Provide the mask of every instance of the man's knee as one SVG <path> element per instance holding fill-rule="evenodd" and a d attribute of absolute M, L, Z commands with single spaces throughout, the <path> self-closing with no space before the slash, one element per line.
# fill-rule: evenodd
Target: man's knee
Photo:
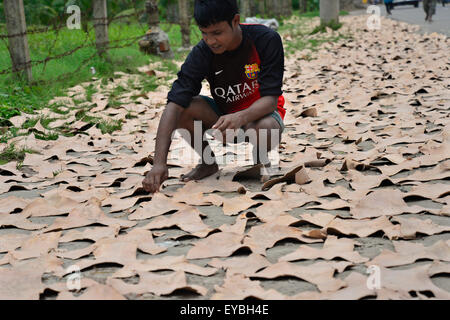
<path fill-rule="evenodd" d="M 272 149 L 278 145 L 281 141 L 281 131 L 280 126 L 276 120 L 270 115 L 265 117 L 246 126 L 247 127 L 246 134 L 246 142 L 249 142 L 254 145 L 258 145 L 258 147 L 265 147 L 268 151 Z"/>
<path fill-rule="evenodd" d="M 188 108 L 185 108 L 181 113 L 179 118 L 178 120 L 177 127 L 178 129 L 185 128 L 189 128 L 191 124 L 192 121 L 193 123 L 193 119 L 188 110 Z"/>
<path fill-rule="evenodd" d="M 279 124 L 272 115 L 269 115 L 259 120 L 256 124 L 257 129 L 278 130 L 280 129 L 280 125 Z"/>
<path fill-rule="evenodd" d="M 279 135 L 279 134 L 281 130 L 280 126 L 276 120 L 271 116 L 269 115 L 246 125 L 244 128 L 245 131 L 249 130 L 252 131 L 252 130 L 256 132 L 258 136 L 265 135 L 269 136 L 270 135 L 274 134 Z"/>
<path fill-rule="evenodd" d="M 200 108 L 201 109 L 202 108 L 202 104 L 204 101 L 198 96 L 197 96 L 193 98 L 190 104 L 187 108 L 184 109 L 183 113 L 185 116 L 186 117 L 195 118 L 195 115 L 198 114 Z"/>
<path fill-rule="evenodd" d="M 216 123 L 219 118 L 217 114 L 209 104 L 206 100 L 199 96 L 195 96 L 192 100 L 191 104 L 189 106 L 186 110 L 186 117 L 188 117 L 194 121 L 202 121 L 202 125 L 206 128 L 210 128 Z"/>
<path fill-rule="evenodd" d="M 180 116 L 178 124 L 178 128 L 182 128 L 191 127 L 193 122 L 196 120 L 201 108 L 202 108 L 202 103 L 204 102 L 202 98 L 198 96 L 197 96 L 192 99 L 192 100 L 190 104 L 187 108 L 184 108 Z"/>

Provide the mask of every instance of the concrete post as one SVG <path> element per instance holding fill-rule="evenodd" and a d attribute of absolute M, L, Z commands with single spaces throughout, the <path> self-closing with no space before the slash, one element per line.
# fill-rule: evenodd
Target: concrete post
<path fill-rule="evenodd" d="M 265 0 L 258 0 L 258 13 L 262 15 L 263 17 L 266 11 L 265 8 Z"/>
<path fill-rule="evenodd" d="M 97 50 L 99 55 L 103 55 L 106 51 L 109 44 L 108 30 L 107 9 L 107 0 L 93 0 L 93 14 L 94 24 L 96 39 L 96 44 Z"/>
<path fill-rule="evenodd" d="M 242 17 L 244 18 L 252 16 L 251 15 L 251 5 L 250 0 L 241 0 L 241 8 L 240 12 Z"/>
<path fill-rule="evenodd" d="M 4 8 L 7 32 L 9 39 L 9 49 L 12 62 L 13 72 L 26 78 L 28 82 L 32 82 L 32 75 L 31 62 L 26 31 L 27 30 L 24 9 L 23 0 L 4 0 Z"/>
<path fill-rule="evenodd" d="M 178 0 L 180 19 L 180 23 L 182 38 L 182 47 L 185 48 L 189 48 L 190 46 L 190 9 L 189 0 Z"/>
<path fill-rule="evenodd" d="M 174 55 L 170 47 L 168 35 L 159 27 L 159 16 L 157 2 L 154 0 L 147 0 L 145 4 L 146 11 L 149 18 L 149 29 L 143 38 L 139 43 L 140 50 L 148 54 L 153 54 L 158 55 L 164 58 L 168 58 L 170 59 L 174 57 Z"/>
<path fill-rule="evenodd" d="M 288 17 L 292 16 L 293 11 L 292 6 L 292 0 L 284 0 L 283 3 L 283 10 L 282 14 L 284 17 Z"/>
<path fill-rule="evenodd" d="M 307 7 L 307 2 L 308 4 L 307 0 L 300 0 L 299 3 L 299 12 L 302 13 L 306 13 L 308 8 Z"/>
<path fill-rule="evenodd" d="M 339 0 L 320 0 L 320 15 L 321 25 L 328 25 L 334 21 L 334 23 L 339 23 Z"/>
<path fill-rule="evenodd" d="M 150 1 L 146 1 L 145 5 L 146 11 L 148 15 L 148 24 L 151 29 L 154 26 L 158 26 L 159 24 L 159 14 L 157 5 L 156 1 L 152 0 L 148 0 Z"/>

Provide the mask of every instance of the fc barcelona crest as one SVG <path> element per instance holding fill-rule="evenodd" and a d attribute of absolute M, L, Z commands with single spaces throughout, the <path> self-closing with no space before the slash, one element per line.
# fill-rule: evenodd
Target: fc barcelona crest
<path fill-rule="evenodd" d="M 256 79 L 257 78 L 260 71 L 258 64 L 254 63 L 256 64 L 246 65 L 245 66 L 245 73 L 248 78 L 252 80 Z"/>

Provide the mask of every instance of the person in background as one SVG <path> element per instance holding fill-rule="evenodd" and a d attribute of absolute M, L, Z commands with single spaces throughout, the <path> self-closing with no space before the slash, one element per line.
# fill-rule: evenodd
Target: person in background
<path fill-rule="evenodd" d="M 384 0 L 385 8 L 386 6 L 387 15 L 391 15 L 392 13 L 391 14 L 391 9 L 393 9 L 393 0 Z"/>
<path fill-rule="evenodd" d="M 423 8 L 426 14 L 425 21 L 432 23 L 432 16 L 435 14 L 436 10 L 436 0 L 423 0 Z"/>

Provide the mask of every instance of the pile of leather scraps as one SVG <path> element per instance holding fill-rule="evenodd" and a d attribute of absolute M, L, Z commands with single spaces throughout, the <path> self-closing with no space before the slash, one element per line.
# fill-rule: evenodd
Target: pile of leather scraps
<path fill-rule="evenodd" d="M 283 138 L 279 151 L 278 174 L 262 182 L 259 168 L 228 163 L 216 174 L 202 181 L 183 183 L 177 178 L 193 168 L 172 155 L 184 144 L 180 138 L 175 141 L 169 158 L 170 176 L 159 194 L 146 194 L 140 185 L 145 173 L 151 169 L 156 132 L 168 87 L 132 101 L 133 91 L 125 94 L 120 108 L 109 108 L 100 91 L 93 99 L 97 105 L 96 116 L 124 119 L 122 130 L 103 135 L 100 130 L 74 118 L 68 120 L 80 133 L 53 141 L 38 140 L 33 134 L 14 140 L 18 147 L 27 146 L 39 153 L 27 154 L 21 169 L 13 162 L 0 166 L 0 299 L 46 299 L 49 295 L 61 299 L 171 299 L 183 294 L 196 299 L 243 299 L 251 297 L 263 299 L 450 299 L 450 293 L 439 286 L 435 278 L 450 273 L 450 222 L 450 105 L 448 57 L 449 39 L 440 34 L 414 34 L 408 25 L 383 18 L 383 25 L 390 33 L 369 32 L 365 29 L 366 17 L 342 17 L 345 26 L 338 32 L 352 32 L 353 38 L 323 45 L 313 60 L 302 60 L 303 51 L 286 58 L 285 96 L 288 103 Z M 84 86 L 76 86 L 65 99 L 69 103 L 85 94 Z M 296 288 L 285 291 L 286 277 L 298 279 Z M 115 84 L 128 82 L 132 76 L 124 74 Z M 125 117 L 131 110 L 137 117 Z M 25 119 L 11 119 L 19 123 Z"/>

